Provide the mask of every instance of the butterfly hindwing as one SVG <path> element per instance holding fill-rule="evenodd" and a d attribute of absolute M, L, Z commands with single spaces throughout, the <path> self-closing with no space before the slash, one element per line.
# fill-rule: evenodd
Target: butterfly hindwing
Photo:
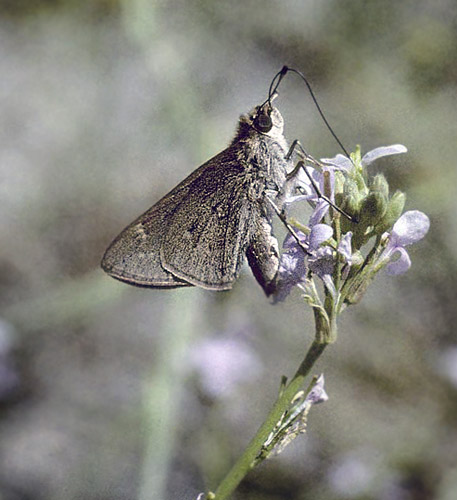
<path fill-rule="evenodd" d="M 161 287 L 170 288 L 189 285 L 164 269 L 160 261 L 160 252 L 161 236 L 168 211 L 166 206 L 156 204 L 126 228 L 122 232 L 111 244 L 105 253 L 102 262 L 102 268 L 108 273 L 115 278 L 133 285 L 149 287 Z"/>

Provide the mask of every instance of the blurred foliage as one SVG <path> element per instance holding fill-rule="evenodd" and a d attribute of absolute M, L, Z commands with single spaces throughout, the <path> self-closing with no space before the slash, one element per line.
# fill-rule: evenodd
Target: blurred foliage
<path fill-rule="evenodd" d="M 92 16 L 93 20 L 96 20 L 98 16 L 104 16 L 117 13 L 122 0 L 31 0 L 0 0 L 0 12 L 5 16 L 12 17 L 16 17 L 20 20 L 27 16 L 41 14 L 52 14 L 58 9 L 65 10 L 67 14 L 70 9 L 78 9 L 79 12 L 85 15 Z"/>
<path fill-rule="evenodd" d="M 455 296 L 457 263 L 456 132 L 457 9 L 454 0 L 389 2 L 352 0 L 309 2 L 132 1 L 4 1 L 0 1 L 0 236 L 0 497 L 4 500 L 47 499 L 195 499 L 200 491 L 216 484 L 260 424 L 277 393 L 281 374 L 291 375 L 310 339 L 310 317 L 297 293 L 282 305 L 270 306 L 247 269 L 231 292 L 216 294 L 193 289 L 168 292 L 133 289 L 108 278 L 98 268 L 99 258 L 114 235 L 202 162 L 225 147 L 234 132 L 238 116 L 264 99 L 271 78 L 285 63 L 306 73 L 332 125 L 349 150 L 359 142 L 364 150 L 397 142 L 408 146 L 409 155 L 380 161 L 376 168 L 385 174 L 392 188 L 407 192 L 407 208 L 426 211 L 433 223 L 428 237 L 411 252 L 413 267 L 403 278 L 381 277 L 361 304 L 345 313 L 339 340 L 324 356 L 317 369 L 325 372 L 329 401 L 311 412 L 306 436 L 297 439 L 284 453 L 250 474 L 234 498 L 241 500 L 371 499 L 390 500 L 454 499 L 457 486 L 457 353 Z M 315 157 L 330 156 L 338 152 L 299 80 L 285 80 L 278 103 L 285 118 L 288 140 L 298 137 Z M 216 339 L 232 339 L 240 354 L 219 360 L 226 373 L 210 386 L 196 352 Z M 237 360 L 248 359 L 257 369 L 240 381 Z"/>

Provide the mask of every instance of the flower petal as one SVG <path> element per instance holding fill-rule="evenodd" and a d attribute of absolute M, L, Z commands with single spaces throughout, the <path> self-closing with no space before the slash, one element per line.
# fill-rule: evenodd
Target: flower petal
<path fill-rule="evenodd" d="M 308 262 L 310 270 L 315 274 L 322 279 L 324 275 L 329 275 L 333 272 L 334 266 L 334 258 L 333 251 L 330 247 L 326 246 L 324 247 L 320 247 L 310 256 L 308 256 Z"/>
<path fill-rule="evenodd" d="M 327 401 L 329 398 L 324 388 L 325 381 L 322 373 L 317 379 L 315 384 L 311 390 L 307 395 L 305 399 L 308 402 L 312 404 L 318 404 Z"/>
<path fill-rule="evenodd" d="M 319 223 L 327 213 L 329 210 L 329 205 L 327 201 L 320 199 L 322 200 L 319 200 L 314 209 L 310 217 L 309 224 L 311 227 Z"/>
<path fill-rule="evenodd" d="M 294 236 L 289 232 L 288 232 L 283 242 L 283 248 L 287 250 L 298 251 L 302 252 L 302 248 L 298 244 Z M 308 236 L 298 230 L 295 230 L 295 234 L 303 245 L 308 246 Z"/>
<path fill-rule="evenodd" d="M 366 153 L 362 158 L 362 163 L 365 167 L 370 164 L 379 158 L 386 156 L 403 153 L 407 152 L 407 148 L 403 145 L 399 144 L 394 145 L 386 146 L 376 148 Z"/>
<path fill-rule="evenodd" d="M 333 234 L 333 228 L 326 224 L 317 224 L 311 227 L 311 232 L 309 238 L 309 250 L 312 251 L 316 250 L 320 245 L 322 243 L 330 238 Z"/>
<path fill-rule="evenodd" d="M 396 222 L 393 227 L 390 237 L 395 246 L 402 246 L 409 245 L 418 241 L 423 238 L 428 231 L 430 226 L 430 221 L 427 215 L 422 212 L 415 210 L 405 212 Z"/>
<path fill-rule="evenodd" d="M 331 158 L 322 158 L 321 161 L 322 162 L 329 165 L 341 170 L 347 171 L 348 172 L 352 170 L 353 168 L 353 164 L 351 160 L 347 157 L 341 154 L 337 154 L 335 157 Z"/>
<path fill-rule="evenodd" d="M 304 193 L 312 195 L 317 196 L 317 194 L 314 189 L 310 177 L 317 186 L 321 183 L 322 173 L 312 167 L 307 166 L 305 172 L 303 168 L 299 171 L 296 177 L 296 183 L 297 187 L 301 188 Z"/>
<path fill-rule="evenodd" d="M 397 247 L 392 253 L 392 257 L 398 252 L 400 255 L 398 259 L 393 261 L 389 262 L 386 267 L 386 273 L 390 275 L 397 275 L 405 273 L 409 269 L 411 265 L 411 261 L 409 256 L 406 250 L 401 247 Z"/>
<path fill-rule="evenodd" d="M 284 252 L 282 255 L 279 270 L 279 277 L 273 296 L 273 303 L 277 303 L 283 301 L 290 293 L 293 287 L 305 281 L 307 269 L 306 268 L 306 264 L 303 252 Z"/>
<path fill-rule="evenodd" d="M 346 262 L 350 263 L 351 262 L 352 254 L 352 249 L 351 245 L 352 237 L 352 231 L 348 231 L 342 238 L 338 246 L 338 247 L 337 251 L 345 258 Z"/>
<path fill-rule="evenodd" d="M 291 204 L 306 200 L 309 200 L 312 195 L 304 194 L 301 194 L 297 195 L 289 195 L 284 199 L 282 203 L 282 207 L 288 209 L 288 208 Z"/>
<path fill-rule="evenodd" d="M 291 204 L 304 200 L 311 201 L 317 201 L 317 194 L 314 189 L 310 177 L 311 177 L 318 186 L 322 175 L 322 174 L 312 167 L 306 167 L 306 173 L 303 168 L 294 176 L 293 180 L 289 181 L 292 185 L 286 191 L 286 196 L 282 204 L 287 207 Z"/>
<path fill-rule="evenodd" d="M 284 252 L 281 256 L 279 271 L 282 277 L 291 276 L 295 279 L 301 279 L 302 274 L 305 272 L 304 265 L 304 258 L 303 253 L 295 252 Z"/>

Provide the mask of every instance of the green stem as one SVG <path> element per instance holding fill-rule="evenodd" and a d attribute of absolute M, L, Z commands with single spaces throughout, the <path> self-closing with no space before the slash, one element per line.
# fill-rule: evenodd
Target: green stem
<path fill-rule="evenodd" d="M 282 393 L 271 410 L 265 421 L 247 447 L 242 455 L 220 484 L 215 493 L 208 494 L 207 500 L 226 500 L 235 489 L 250 470 L 255 459 L 264 443 L 284 412 L 289 408 L 291 401 L 295 395 L 302 387 L 306 377 L 313 366 L 326 347 L 327 343 L 315 340 L 310 347 L 305 357 L 293 378 Z"/>

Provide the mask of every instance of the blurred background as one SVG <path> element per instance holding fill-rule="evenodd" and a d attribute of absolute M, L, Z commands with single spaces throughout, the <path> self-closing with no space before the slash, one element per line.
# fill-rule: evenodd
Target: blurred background
<path fill-rule="evenodd" d="M 363 151 L 398 142 L 408 146 L 409 154 L 377 161 L 376 169 L 384 172 L 392 187 L 407 191 L 407 209 L 420 209 L 431 217 L 431 229 L 425 240 L 411 248 L 412 269 L 401 277 L 379 276 L 360 305 L 348 309 L 342 317 L 338 341 L 325 352 L 314 372 L 324 372 L 329 401 L 311 410 L 307 434 L 298 438 L 281 454 L 250 474 L 233 497 L 237 500 L 304 500 L 308 499 L 451 500 L 457 498 L 457 368 L 456 307 L 457 7 L 454 0 L 410 1 L 322 0 L 318 2 L 139 0 L 0 0 L 0 500 L 126 500 L 195 500 L 199 492 L 215 487 L 260 425 L 276 397 L 281 375 L 292 376 L 313 336 L 312 319 L 297 290 L 283 303 L 272 307 L 246 267 L 232 291 L 218 294 L 195 289 L 168 291 L 136 289 L 110 279 L 99 268 L 100 257 L 113 237 L 195 168 L 229 144 L 239 116 L 264 100 L 273 75 L 286 63 L 306 73 L 332 126 L 348 150 L 360 143 Z M 301 81 L 290 74 L 283 83 L 277 104 L 285 118 L 288 141 L 298 138 L 317 159 L 340 152 L 319 117 Z"/>

